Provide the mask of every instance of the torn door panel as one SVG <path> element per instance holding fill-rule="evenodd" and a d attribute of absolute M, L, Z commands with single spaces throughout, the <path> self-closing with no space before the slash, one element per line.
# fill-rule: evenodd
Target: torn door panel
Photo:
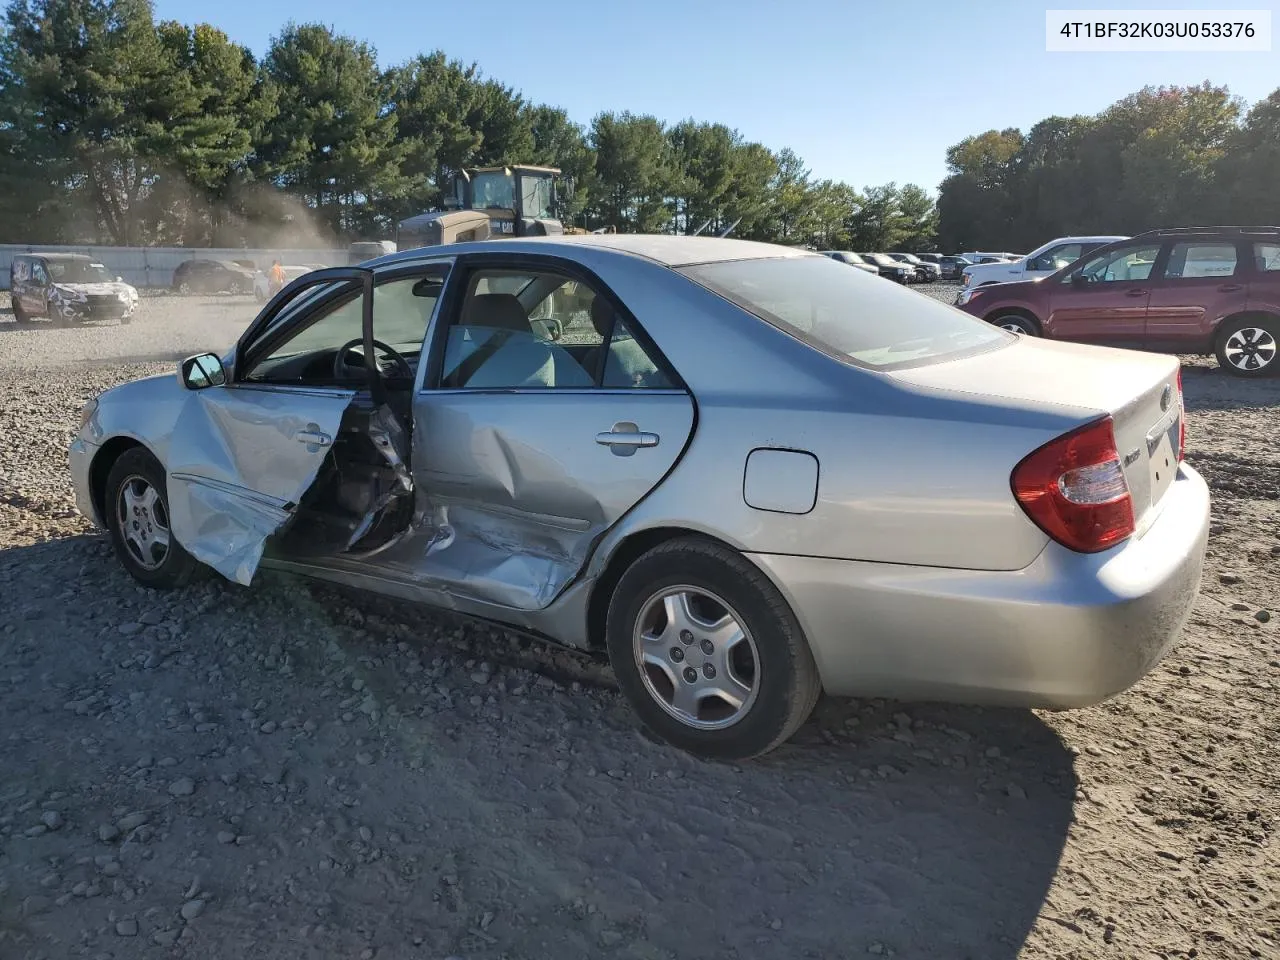
<path fill-rule="evenodd" d="M 414 514 L 413 483 L 404 458 L 408 451 L 408 436 L 392 411 L 386 406 L 370 409 L 365 403 L 352 403 L 318 476 L 299 501 L 291 521 L 267 544 L 270 557 L 298 560 L 345 555 L 355 559 L 371 556 L 390 548 L 410 530 Z"/>
<path fill-rule="evenodd" d="M 188 553 L 236 583 L 250 584 L 268 538 L 283 527 L 290 518 L 294 507 L 316 478 L 329 453 L 331 438 L 336 437 L 354 392 L 278 392 L 238 388 L 192 392 L 185 401 L 170 439 L 167 460 L 171 531 Z"/>
<path fill-rule="evenodd" d="M 186 551 L 231 581 L 244 585 L 250 583 L 260 561 L 266 540 L 289 520 L 291 513 L 287 505 L 249 496 L 243 488 L 230 487 L 210 478 L 171 472 L 168 478 L 171 530 Z"/>

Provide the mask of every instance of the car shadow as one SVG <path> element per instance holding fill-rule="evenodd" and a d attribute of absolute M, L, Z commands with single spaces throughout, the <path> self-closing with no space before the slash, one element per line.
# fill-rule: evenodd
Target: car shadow
<path fill-rule="evenodd" d="M 1182 368 L 1184 403 L 1189 413 L 1202 411 L 1260 409 L 1280 406 L 1280 375 L 1252 378 L 1235 377 L 1217 366 L 1216 361 L 1184 362 Z"/>
<path fill-rule="evenodd" d="M 425 877 L 435 897 L 361 870 L 322 873 L 324 894 L 345 911 L 382 910 L 398 936 L 437 927 L 455 932 L 436 952 L 521 953 L 534 936 L 548 955 L 650 957 L 936 956 L 1015 960 L 1045 903 L 1071 822 L 1076 783 L 1072 755 L 1051 729 L 1031 712 L 829 699 L 789 744 L 755 762 L 704 763 L 643 735 L 598 661 L 547 650 L 495 628 L 270 572 L 247 590 L 216 579 L 169 594 L 139 590 L 118 566 L 103 535 L 82 535 L 0 550 L 11 630 L 0 634 L 0 657 L 31 680 L 0 705 L 0 723 L 16 734 L 0 742 L 0 763 L 33 795 L 53 783 L 102 776 L 110 787 L 64 800 L 86 824 L 109 819 L 111 804 L 134 810 L 164 793 L 172 774 L 135 772 L 125 779 L 141 741 L 185 760 L 182 772 L 202 785 L 184 811 L 182 848 L 220 829 L 219 797 L 255 806 L 258 831 L 287 830 L 283 816 L 314 822 L 356 802 L 360 824 L 402 824 L 384 855 Z M 90 676 L 103 701 L 129 703 L 93 727 L 101 772 L 50 753 L 41 738 L 69 736 L 44 716 L 70 717 L 57 690 L 85 689 Z M 191 728 L 174 726 L 172 703 L 210 704 L 225 749 L 208 752 Z M 238 849 L 199 842 L 205 880 L 232 887 L 243 874 Z M 257 701 L 272 718 L 306 717 L 318 722 L 267 736 L 243 724 L 242 707 Z M 493 925 L 431 912 L 463 892 L 484 904 Z M 251 763 L 288 772 L 295 804 L 272 802 L 281 780 L 248 775 Z M 513 651 L 549 662 L 546 673 L 507 665 Z M 67 836 L 67 857 L 94 855 L 93 839 Z M 297 895 L 304 904 L 322 881 L 302 870 Z M 238 921 L 268 936 L 271 920 L 246 914 Z M 154 864 L 169 863 L 170 851 L 158 845 Z M 477 680 L 481 660 L 498 667 Z"/>
<path fill-rule="evenodd" d="M 473 638 L 465 654 L 552 678 L 563 687 L 605 690 L 611 721 L 594 772 L 571 790 L 577 805 L 619 810 L 624 821 L 640 810 L 654 814 L 646 856 L 629 858 L 604 827 L 593 840 L 630 867 L 616 894 L 635 886 L 660 900 L 669 894 L 672 864 L 678 864 L 680 897 L 691 914 L 717 918 L 718 942 L 728 955 L 841 956 L 869 953 L 1014 960 L 1043 908 L 1072 822 L 1077 782 L 1073 755 L 1049 726 L 1029 710 L 823 698 L 808 723 L 786 745 L 756 761 L 739 764 L 701 762 L 645 733 L 618 693 L 603 657 L 564 650 L 444 613 L 321 583 L 305 583 L 308 594 L 327 611 L 359 612 L 360 628 L 376 641 L 357 655 L 372 655 L 382 624 L 418 624 Z M 485 778 L 484 793 L 495 804 L 516 804 L 535 778 Z M 664 768 L 660 776 L 618 775 L 610 766 L 634 752 L 633 742 L 643 744 L 640 753 Z M 648 929 L 650 941 L 678 956 L 711 954 L 692 950 L 687 927 L 663 932 Z M 684 843 L 698 850 L 697 858 L 681 857 Z"/>

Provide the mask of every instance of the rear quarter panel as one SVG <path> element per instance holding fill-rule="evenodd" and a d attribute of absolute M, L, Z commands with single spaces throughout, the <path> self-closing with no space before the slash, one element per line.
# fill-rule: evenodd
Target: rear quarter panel
<path fill-rule="evenodd" d="M 1078 413 L 1046 410 L 898 384 L 885 376 L 845 365 L 814 350 L 664 267 L 619 270 L 589 263 L 623 300 L 690 386 L 697 406 L 695 434 L 674 472 L 612 531 L 596 556 L 607 555 L 617 540 L 642 529 L 674 526 L 711 534 L 742 550 L 981 569 L 1021 569 L 1042 550 L 1048 538 L 1022 514 L 1009 488 L 1009 472 L 1022 456 L 1078 421 Z M 807 451 L 820 461 L 814 508 L 804 514 L 776 513 L 747 506 L 742 489 L 748 454 L 759 448 Z M 868 285 L 883 282 L 867 275 Z"/>

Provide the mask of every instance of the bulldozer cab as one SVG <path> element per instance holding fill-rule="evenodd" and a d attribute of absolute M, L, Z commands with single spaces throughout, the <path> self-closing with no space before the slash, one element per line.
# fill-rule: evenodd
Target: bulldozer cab
<path fill-rule="evenodd" d="M 559 217 L 558 181 L 561 171 L 557 168 L 520 165 L 466 169 L 457 174 L 445 202 L 446 209 L 483 212 L 491 221 L 491 234 L 495 236 L 530 236 L 554 234 L 564 232 Z"/>
<path fill-rule="evenodd" d="M 522 165 L 471 168 L 455 175 L 443 199 L 443 210 L 420 214 L 401 221 L 397 227 L 397 241 L 400 250 L 427 246 L 508 237 L 559 235 L 566 232 L 559 218 L 561 208 L 560 189 L 563 182 L 567 192 L 573 191 L 572 179 L 563 180 L 557 168 Z"/>

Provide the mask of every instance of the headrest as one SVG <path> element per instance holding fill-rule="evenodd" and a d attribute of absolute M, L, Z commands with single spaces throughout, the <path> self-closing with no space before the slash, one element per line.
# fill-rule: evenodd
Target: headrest
<path fill-rule="evenodd" d="M 602 339 L 610 338 L 615 312 L 612 306 L 604 296 L 597 294 L 593 299 L 590 310 L 591 321 L 595 329 Z"/>
<path fill-rule="evenodd" d="M 469 301 L 463 319 L 463 325 L 504 329 L 527 333 L 532 332 L 527 313 L 515 295 L 506 293 L 490 293 L 475 296 Z"/>

